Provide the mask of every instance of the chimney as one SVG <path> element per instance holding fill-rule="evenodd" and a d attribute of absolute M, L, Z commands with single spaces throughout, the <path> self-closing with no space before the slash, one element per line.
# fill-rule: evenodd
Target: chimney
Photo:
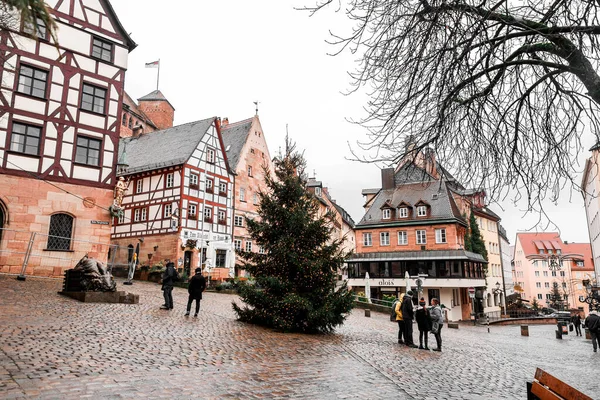
<path fill-rule="evenodd" d="M 385 168 L 381 170 L 382 178 L 382 189 L 384 190 L 388 189 L 392 189 L 395 187 L 394 178 L 394 168 Z"/>
<path fill-rule="evenodd" d="M 221 126 L 224 127 L 228 125 L 229 123 L 228 117 L 224 117 L 221 123 Z"/>
<path fill-rule="evenodd" d="M 134 126 L 132 130 L 132 135 L 133 137 L 137 137 L 141 136 L 144 132 L 143 126 L 141 124 L 137 124 L 139 125 Z"/>

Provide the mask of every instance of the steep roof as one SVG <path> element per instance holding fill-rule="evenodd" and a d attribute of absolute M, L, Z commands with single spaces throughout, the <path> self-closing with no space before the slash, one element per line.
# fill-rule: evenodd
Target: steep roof
<path fill-rule="evenodd" d="M 221 132 L 228 160 L 233 171 L 236 171 L 240 159 L 241 153 L 246 142 L 253 122 L 253 118 L 252 118 L 221 126 Z"/>
<path fill-rule="evenodd" d="M 562 250 L 564 254 L 579 254 L 583 255 L 584 267 L 577 267 L 577 271 L 594 271 L 594 264 L 591 245 L 590 243 L 569 243 L 563 245 L 563 250 Z"/>
<path fill-rule="evenodd" d="M 127 170 L 127 174 L 136 173 L 151 170 L 158 168 L 184 164 L 189 159 L 204 135 L 215 121 L 215 117 L 205 119 L 154 132 L 149 133 L 136 137 L 122 138 L 119 142 L 119 159 L 121 159 L 123 152 L 126 152 L 126 160 L 129 166 Z"/>
<path fill-rule="evenodd" d="M 135 49 L 137 45 L 132 39 L 125 29 L 120 21 L 109 0 L 104 0 L 103 2 L 106 6 L 105 11 L 106 9 L 108 17 L 115 23 L 116 27 L 125 40 L 129 52 Z"/>
<path fill-rule="evenodd" d="M 538 232 L 536 233 L 517 233 L 516 241 L 520 241 L 525 256 L 539 254 L 539 248 L 553 250 L 560 249 L 564 254 L 563 247 L 564 245 L 561 238 L 557 232 Z"/>
<path fill-rule="evenodd" d="M 375 198 L 371 206 L 357 226 L 377 224 L 380 223 L 413 223 L 417 221 L 424 224 L 434 222 L 437 220 L 446 220 L 451 219 L 465 222 L 460 213 L 458 208 L 448 190 L 445 181 L 432 181 L 423 183 L 413 183 L 401 185 L 393 189 L 381 190 Z M 431 205 L 430 215 L 426 218 L 413 218 L 389 220 L 384 220 L 381 207 L 387 202 L 394 208 L 404 202 L 413 205 L 420 201 L 423 201 Z"/>
<path fill-rule="evenodd" d="M 167 102 L 175 111 L 175 109 L 173 106 L 167 99 L 161 91 L 157 89 L 140 98 L 138 98 L 138 102 L 141 101 L 163 101 Z"/>

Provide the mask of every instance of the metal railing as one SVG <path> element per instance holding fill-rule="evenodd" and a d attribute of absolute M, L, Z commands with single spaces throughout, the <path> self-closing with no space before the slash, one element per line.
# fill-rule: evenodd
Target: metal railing
<path fill-rule="evenodd" d="M 61 276 L 66 269 L 73 268 L 81 258 L 87 255 L 104 263 L 108 261 L 109 252 L 114 263 L 114 257 L 117 246 L 106 242 L 99 242 L 45 234 L 37 232 L 33 232 L 3 228 L 0 228 L 0 266 L 5 272 L 18 273 L 20 279 L 24 279 L 25 275 Z"/>

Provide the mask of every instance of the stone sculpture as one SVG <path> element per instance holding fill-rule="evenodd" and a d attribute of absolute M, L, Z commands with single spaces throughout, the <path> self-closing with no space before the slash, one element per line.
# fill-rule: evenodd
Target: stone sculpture
<path fill-rule="evenodd" d="M 112 275 L 103 263 L 95 259 L 91 258 L 90 259 L 87 254 L 77 263 L 73 271 L 81 271 L 82 273 L 80 282 L 81 286 L 84 291 L 111 292 L 116 291 L 116 283 Z"/>

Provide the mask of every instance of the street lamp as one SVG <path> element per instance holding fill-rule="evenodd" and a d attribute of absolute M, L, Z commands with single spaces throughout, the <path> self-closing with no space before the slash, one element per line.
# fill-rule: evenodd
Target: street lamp
<path fill-rule="evenodd" d="M 586 290 L 586 296 L 580 296 L 579 298 L 580 302 L 584 302 L 588 304 L 590 311 L 594 310 L 599 311 L 600 309 L 600 287 L 592 283 L 590 279 L 585 279 L 581 281 Z"/>

